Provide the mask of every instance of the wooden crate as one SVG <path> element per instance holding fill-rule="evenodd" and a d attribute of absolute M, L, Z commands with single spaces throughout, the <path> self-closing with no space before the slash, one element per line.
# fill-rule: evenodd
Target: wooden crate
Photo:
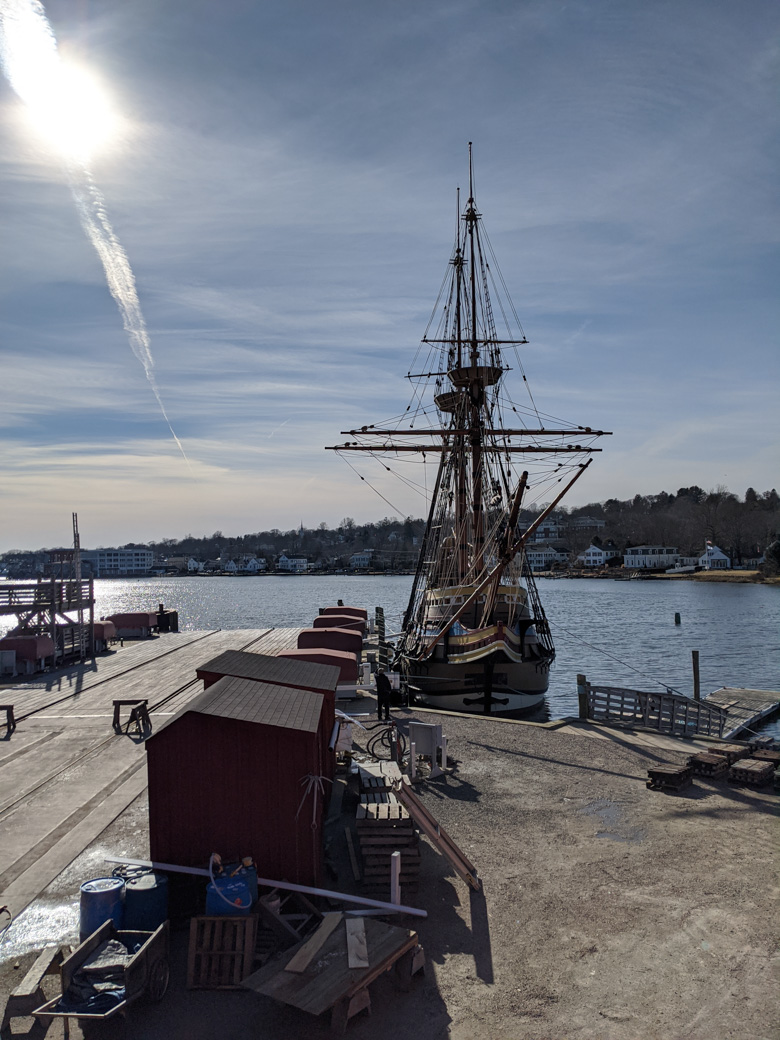
<path fill-rule="evenodd" d="M 723 755 L 716 755 L 705 752 L 693 755 L 690 759 L 690 765 L 694 774 L 715 779 L 725 778 L 728 772 L 729 767 L 728 763 Z"/>
<path fill-rule="evenodd" d="M 676 790 L 681 790 L 690 785 L 692 777 L 692 769 L 688 766 L 658 766 L 648 770 L 648 779 L 646 783 L 647 788 L 659 790 L 663 789 Z"/>
<path fill-rule="evenodd" d="M 752 786 L 763 786 L 772 782 L 775 770 L 773 763 L 750 758 L 741 760 L 731 766 L 729 770 L 728 781 L 732 783 L 746 784 Z"/>
<path fill-rule="evenodd" d="M 258 919 L 256 915 L 242 916 L 217 916 L 195 917 L 191 920 L 188 964 L 187 987 L 191 989 L 240 989 L 242 980 L 252 972 Z"/>

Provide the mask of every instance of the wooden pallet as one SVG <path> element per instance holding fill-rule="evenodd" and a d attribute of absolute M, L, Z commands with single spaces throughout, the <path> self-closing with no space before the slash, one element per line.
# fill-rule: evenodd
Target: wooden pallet
<path fill-rule="evenodd" d="M 394 794 L 390 790 L 377 789 L 363 791 L 360 796 L 361 804 L 395 804 L 397 800 Z"/>
<path fill-rule="evenodd" d="M 729 770 L 728 781 L 732 783 L 746 784 L 757 787 L 772 783 L 775 770 L 773 762 L 763 761 L 750 758 L 741 760 L 731 766 Z"/>
<path fill-rule="evenodd" d="M 725 778 L 728 772 L 729 767 L 728 763 L 723 755 L 716 755 L 704 752 L 691 756 L 690 761 L 691 768 L 694 774 L 713 779 Z"/>
<path fill-rule="evenodd" d="M 252 972 L 258 917 L 254 915 L 241 916 L 219 916 L 195 917 L 191 919 L 188 962 L 187 987 L 191 989 L 240 989 L 242 980 Z"/>
<path fill-rule="evenodd" d="M 648 778 L 646 785 L 648 789 L 661 790 L 666 789 L 678 791 L 690 786 L 692 778 L 692 769 L 688 766 L 658 766 L 648 770 Z"/>
<path fill-rule="evenodd" d="M 356 824 L 359 829 L 372 826 L 380 822 L 385 826 L 398 827 L 411 826 L 410 814 L 405 807 L 397 802 L 394 796 L 393 802 L 376 803 L 372 802 L 360 802 L 356 812 Z"/>

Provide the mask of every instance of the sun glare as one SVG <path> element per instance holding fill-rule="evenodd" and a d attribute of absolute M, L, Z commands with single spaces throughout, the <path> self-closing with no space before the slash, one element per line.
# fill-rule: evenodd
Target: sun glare
<path fill-rule="evenodd" d="M 37 131 L 51 144 L 68 158 L 86 161 L 110 138 L 115 126 L 115 120 L 107 95 L 96 79 L 81 68 L 58 61 L 46 70 L 47 74 L 40 77 L 27 101 L 30 118 Z"/>

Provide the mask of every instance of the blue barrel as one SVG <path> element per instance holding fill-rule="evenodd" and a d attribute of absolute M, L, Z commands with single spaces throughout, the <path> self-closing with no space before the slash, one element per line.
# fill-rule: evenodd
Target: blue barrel
<path fill-rule="evenodd" d="M 250 888 L 245 878 L 235 877 L 233 878 L 217 878 L 207 886 L 206 901 L 206 914 L 215 916 L 248 915 L 251 909 L 252 903 Z"/>
<path fill-rule="evenodd" d="M 168 877 L 162 874 L 150 872 L 127 880 L 125 888 L 124 929 L 134 931 L 154 931 L 168 919 Z"/>
<path fill-rule="evenodd" d="M 81 942 L 108 920 L 112 920 L 117 930 L 123 927 L 124 908 L 124 895 L 125 883 L 123 879 L 118 877 L 104 877 L 87 881 L 80 886 L 80 936 Z"/>

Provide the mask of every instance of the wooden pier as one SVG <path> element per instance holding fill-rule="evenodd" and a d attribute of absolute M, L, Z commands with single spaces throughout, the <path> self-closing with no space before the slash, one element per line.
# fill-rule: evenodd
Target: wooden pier
<path fill-rule="evenodd" d="M 723 732 L 723 739 L 732 739 L 744 731 L 751 731 L 762 720 L 771 716 L 780 710 L 780 691 L 760 690 L 724 687 L 713 692 L 705 697 L 703 703 L 707 703 L 725 710 L 727 714 Z"/>
<path fill-rule="evenodd" d="M 27 682 L 0 685 L 0 701 L 13 707 L 16 729 L 0 727 L 0 893 L 16 917 L 75 857 L 144 791 L 147 779 L 142 725 L 128 725 L 131 707 L 121 707 L 120 727 L 114 728 L 114 701 L 145 702 L 152 727 L 178 710 L 203 689 L 195 669 L 225 650 L 238 649 L 273 655 L 297 645 L 298 629 L 220 630 L 171 634 L 126 644 L 123 648 L 58 670 L 31 676 Z"/>

